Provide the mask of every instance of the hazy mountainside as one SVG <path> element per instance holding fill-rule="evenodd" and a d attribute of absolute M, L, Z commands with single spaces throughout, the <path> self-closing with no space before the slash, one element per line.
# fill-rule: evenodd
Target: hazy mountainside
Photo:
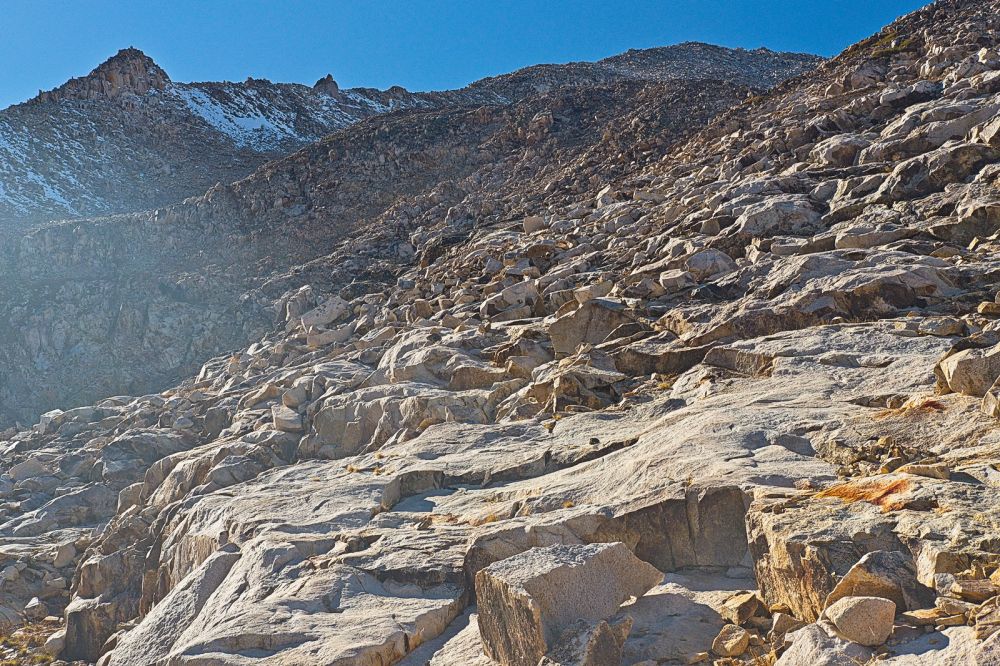
<path fill-rule="evenodd" d="M 7 248 L 50 294 L 18 297 L 62 324 L 14 333 L 27 341 L 70 326 L 79 285 L 48 265 L 68 261 L 93 272 L 92 289 L 134 296 L 143 307 L 184 304 L 195 331 L 225 306 L 219 321 L 269 308 L 279 321 L 243 350 L 216 357 L 173 389 L 45 414 L 34 427 L 8 430 L 0 470 L 0 619 L 16 632 L 0 649 L 13 660 L 43 656 L 104 666 L 212 665 L 596 666 L 709 663 L 730 666 L 993 664 L 1000 662 L 1000 361 L 1000 1 L 943 0 L 903 18 L 811 72 L 752 95 L 732 83 L 629 81 L 550 91 L 507 105 L 411 111 L 368 119 L 255 172 L 247 179 L 153 213 L 61 224 L 30 233 Z M 118 342 L 183 340 L 160 315 Z M 143 283 L 139 268 L 148 256 L 170 280 Z M 158 249 L 124 256 L 123 233 Z"/>
<path fill-rule="evenodd" d="M 28 102 L 0 111 L 0 227 L 20 226 L 44 220 L 138 210 L 174 202 L 203 191 L 218 182 L 229 182 L 244 176 L 263 163 L 367 117 L 401 108 L 428 106 L 444 102 L 433 95 L 415 95 L 402 90 L 339 90 L 332 80 L 322 80 L 314 87 L 252 79 L 242 83 L 185 84 L 172 82 L 161 68 L 137 49 L 125 49 L 84 77 L 71 81 Z M 482 104 L 493 98 L 488 92 L 461 101 Z"/>
<path fill-rule="evenodd" d="M 367 89 L 340 89 L 329 75 L 312 87 L 253 79 L 240 83 L 177 83 L 144 53 L 132 48 L 123 50 L 85 76 L 0 112 L 0 229 L 25 226 L 45 220 L 128 212 L 170 204 L 205 191 L 214 184 L 236 181 L 266 162 L 366 118 L 400 109 L 469 106 L 507 103 L 556 86 L 609 84 L 617 81 L 716 78 L 751 86 L 764 87 L 817 63 L 814 56 L 777 54 L 764 50 L 745 52 L 691 44 L 626 54 L 597 63 L 545 66 L 482 82 L 461 90 L 432 93 L 411 93 L 397 86 L 386 91 Z"/>
<path fill-rule="evenodd" d="M 439 246 L 469 233 L 474 219 L 510 220 L 535 206 L 535 196 L 567 197 L 638 164 L 657 160 L 671 142 L 750 95 L 749 88 L 718 81 L 677 80 L 660 83 L 628 80 L 610 84 L 567 86 L 509 104 L 439 107 L 379 116 L 351 126 L 286 158 L 269 163 L 245 179 L 177 205 L 127 216 L 57 224 L 0 240 L 1 273 L 8 281 L 0 305 L 6 316 L 5 345 L 0 351 L 0 422 L 30 422 L 47 409 L 80 405 L 110 395 L 143 393 L 161 388 L 193 372 L 210 356 L 242 345 L 273 325 L 282 294 L 311 282 L 323 290 L 373 278 L 391 283 L 400 266 L 416 260 L 415 242 L 432 244 L 426 237 L 409 238 L 427 224 L 447 221 L 436 242 Z M 562 167 L 578 160 L 570 179 Z M 351 243 L 329 257 L 347 239 Z"/>

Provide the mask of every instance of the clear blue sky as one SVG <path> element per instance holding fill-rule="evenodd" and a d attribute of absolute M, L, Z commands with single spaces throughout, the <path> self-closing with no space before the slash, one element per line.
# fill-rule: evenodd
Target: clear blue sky
<path fill-rule="evenodd" d="M 735 47 L 759 47 L 832 55 L 924 3 L 917 0 L 357 0 L 0 0 L 0 109 L 87 72 L 121 48 L 132 45 L 144 50 L 177 81 L 242 80 L 249 76 L 310 84 L 328 72 L 344 87 L 402 85 L 413 90 L 454 88 L 479 78 L 538 63 L 598 59 L 624 50 L 695 40 Z"/>

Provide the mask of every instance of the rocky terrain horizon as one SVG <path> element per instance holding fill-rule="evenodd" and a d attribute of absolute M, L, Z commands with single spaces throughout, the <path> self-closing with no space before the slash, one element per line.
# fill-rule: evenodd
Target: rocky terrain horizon
<path fill-rule="evenodd" d="M 1000 665 L 1000 7 L 1000 0 L 937 0 L 830 58 L 687 43 L 560 65 L 538 65 L 441 93 L 341 88 L 328 76 L 311 86 L 266 82 L 178 83 L 139 49 L 126 48 L 84 76 L 0 112 L 0 644 L 0 663 L 85 666 L 636 666 L 704 664 L 715 666 Z"/>

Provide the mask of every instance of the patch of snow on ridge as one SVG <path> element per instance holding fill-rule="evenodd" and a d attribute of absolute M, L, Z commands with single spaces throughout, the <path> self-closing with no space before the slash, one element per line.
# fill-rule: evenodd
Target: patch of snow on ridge
<path fill-rule="evenodd" d="M 78 212 L 65 197 L 58 187 L 47 178 L 28 166 L 28 157 L 31 152 L 50 153 L 54 147 L 48 143 L 32 146 L 25 135 L 15 132 L 7 123 L 1 123 L 0 128 L 0 202 L 5 202 L 17 210 L 23 212 L 30 210 L 33 200 L 32 189 L 36 188 L 41 191 L 43 198 L 55 204 L 69 214 L 74 215 Z"/>
<path fill-rule="evenodd" d="M 227 89 L 233 101 L 232 105 L 224 104 L 201 90 L 190 86 L 175 84 L 171 90 L 185 102 L 190 110 L 216 129 L 230 137 L 236 145 L 262 151 L 274 149 L 284 140 L 299 138 L 286 113 L 277 109 L 251 91 L 240 91 L 234 88 Z"/>
<path fill-rule="evenodd" d="M 398 108 L 398 105 L 394 104 L 390 107 L 353 91 L 347 90 L 343 90 L 341 94 L 360 106 L 367 106 L 377 113 L 386 113 L 394 108 Z"/>

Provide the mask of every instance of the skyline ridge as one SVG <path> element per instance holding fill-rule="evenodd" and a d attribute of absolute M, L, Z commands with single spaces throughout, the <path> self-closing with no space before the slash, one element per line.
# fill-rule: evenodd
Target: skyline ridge
<path fill-rule="evenodd" d="M 560 0 L 541 6 L 521 1 L 503 7 L 473 6 L 451 1 L 406 3 L 380 2 L 357 6 L 335 3 L 301 2 L 288 16 L 262 2 L 200 4 L 189 0 L 154 9 L 101 0 L 80 7 L 52 2 L 25 3 L 17 0 L 7 5 L 0 31 L 0 66 L 5 72 L 4 86 L 0 86 L 0 108 L 26 100 L 79 74 L 78 62 L 98 62 L 123 44 L 137 44 L 180 81 L 243 81 L 247 76 L 309 85 L 330 71 L 342 86 L 385 89 L 396 84 L 410 90 L 445 90 L 538 63 L 560 64 L 601 59 L 626 50 L 695 41 L 733 48 L 765 47 L 778 52 L 808 52 L 827 57 L 922 4 L 913 0 L 888 0 L 873 8 L 858 0 L 839 3 L 832 14 L 823 2 L 673 2 L 668 6 L 647 0 L 636 1 L 625 14 L 592 2 L 572 3 Z M 806 40 L 804 27 L 814 26 L 821 15 L 825 30 Z"/>

